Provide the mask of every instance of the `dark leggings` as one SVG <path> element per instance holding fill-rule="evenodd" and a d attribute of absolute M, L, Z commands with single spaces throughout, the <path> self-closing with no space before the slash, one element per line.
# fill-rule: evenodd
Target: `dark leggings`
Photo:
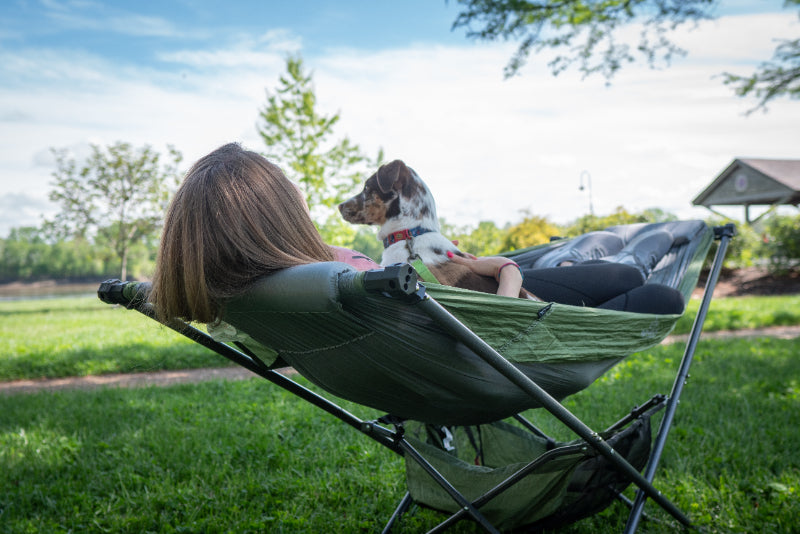
<path fill-rule="evenodd" d="M 659 284 L 645 284 L 642 276 L 639 270 L 629 265 L 614 263 L 592 263 L 568 266 L 525 270 L 523 287 L 544 301 L 622 311 L 659 314 L 678 314 L 683 312 L 684 302 L 682 294 L 675 289 Z"/>

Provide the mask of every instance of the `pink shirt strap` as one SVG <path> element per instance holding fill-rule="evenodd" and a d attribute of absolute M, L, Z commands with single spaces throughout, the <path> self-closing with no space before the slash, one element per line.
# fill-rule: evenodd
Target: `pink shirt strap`
<path fill-rule="evenodd" d="M 345 263 L 360 271 L 363 271 L 382 268 L 380 265 L 362 253 L 349 249 L 341 247 L 331 246 L 331 248 L 337 261 Z"/>

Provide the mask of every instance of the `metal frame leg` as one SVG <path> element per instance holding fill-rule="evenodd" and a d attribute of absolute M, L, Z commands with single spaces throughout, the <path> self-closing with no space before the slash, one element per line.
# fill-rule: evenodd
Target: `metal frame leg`
<path fill-rule="evenodd" d="M 418 305 L 438 324 L 448 331 L 514 384 L 528 394 L 606 459 L 619 471 L 640 488 L 651 498 L 681 523 L 687 526 L 691 525 L 689 518 L 669 500 L 665 497 L 628 462 L 611 447 L 601 436 L 586 425 L 533 381 L 454 317 L 436 301 L 426 296 Z"/>
<path fill-rule="evenodd" d="M 691 364 L 718 278 L 729 242 L 735 234 L 735 227 L 731 224 L 721 227 L 714 228 L 715 236 L 720 242 L 704 291 L 704 295 L 693 325 L 666 408 L 665 413 L 658 430 L 649 462 L 644 473 L 644 477 L 648 482 L 652 482 L 670 430 L 683 388 L 686 382 Z M 637 492 L 624 533 L 631 534 L 636 531 L 642 514 L 646 496 L 640 488 Z"/>
<path fill-rule="evenodd" d="M 328 413 L 396 453 L 413 459 L 440 485 L 462 509 L 457 515 L 466 514 L 489 534 L 499 534 L 498 530 L 479 512 L 476 506 L 450 484 L 403 436 L 404 432 L 402 426 L 397 426 L 395 430 L 390 430 L 373 421 L 364 420 L 350 413 L 331 401 L 272 369 L 244 347 L 240 346 L 240 350 L 216 341 L 207 334 L 182 321 L 177 320 L 168 322 L 158 321 L 153 312 L 152 307 L 143 301 L 139 301 L 128 306 L 155 320 L 186 337 L 195 341 L 302 399 L 307 401 Z M 409 494 L 403 500 L 383 531 L 388 532 L 394 522 L 405 510 L 400 509 L 408 507 L 407 499 L 410 504 Z M 125 283 L 118 283 L 120 291 L 124 288 Z"/>
<path fill-rule="evenodd" d="M 403 515 L 407 512 L 410 507 L 412 500 L 411 496 L 409 492 L 407 492 L 402 499 L 382 531 L 382 534 L 389 534 L 389 533 L 394 525 L 399 519 Z"/>

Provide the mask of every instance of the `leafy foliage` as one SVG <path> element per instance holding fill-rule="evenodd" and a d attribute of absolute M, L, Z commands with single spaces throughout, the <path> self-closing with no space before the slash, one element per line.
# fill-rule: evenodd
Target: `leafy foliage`
<path fill-rule="evenodd" d="M 341 246 L 345 246 L 362 253 L 377 262 L 379 262 L 383 251 L 382 243 L 377 238 L 377 228 L 373 226 L 369 226 L 359 225 L 352 236 L 347 241 L 343 241 Z"/>
<path fill-rule="evenodd" d="M 60 240 L 53 242 L 46 241 L 40 229 L 33 227 L 22 227 L 11 230 L 7 239 L 0 240 L 0 280 L 14 280 L 25 279 L 34 280 L 44 278 L 60 278 L 65 279 L 87 276 L 109 274 L 108 266 L 100 258 L 90 243 L 85 239 L 80 237 L 68 240 Z"/>
<path fill-rule="evenodd" d="M 287 58 L 286 73 L 279 78 L 279 85 L 274 92 L 267 92 L 267 102 L 260 112 L 258 131 L 267 148 L 266 157 L 280 165 L 288 177 L 296 182 L 304 193 L 314 219 L 327 241 L 333 244 L 343 232 L 354 238 L 355 231 L 350 230 L 336 215 L 335 208 L 346 196 L 355 190 L 358 183 L 363 180 L 369 161 L 361 152 L 360 148 L 346 137 L 334 142 L 329 140 L 341 116 L 337 113 L 328 117 L 318 110 L 311 74 L 305 73 L 300 56 Z M 380 153 L 377 159 L 383 159 Z"/>
<path fill-rule="evenodd" d="M 767 220 L 765 231 L 763 247 L 764 255 L 769 258 L 771 269 L 778 272 L 787 271 L 800 265 L 800 216 L 793 217 L 782 215 L 776 215 Z"/>
<path fill-rule="evenodd" d="M 492 221 L 482 221 L 474 228 L 462 227 L 464 228 L 458 228 L 441 221 L 442 230 L 444 234 L 450 236 L 453 240 L 458 242 L 458 246 L 461 250 L 477 256 L 485 256 L 496 255 L 504 250 L 507 229 L 501 229 Z"/>
<path fill-rule="evenodd" d="M 625 64 L 644 59 L 650 67 L 668 64 L 674 56 L 685 55 L 685 51 L 670 40 L 668 34 L 679 26 L 711 18 L 720 0 L 457 0 L 463 7 L 453 24 L 453 28 L 466 28 L 466 37 L 490 41 L 502 39 L 519 41 L 520 45 L 503 70 L 506 78 L 518 74 L 531 55 L 549 49 L 557 54 L 548 64 L 554 76 L 575 65 L 584 76 L 601 73 L 608 81 Z M 771 61 L 762 63 L 756 72 L 748 77 L 724 72 L 723 82 L 733 87 L 738 96 L 756 96 L 760 101 L 751 111 L 765 109 L 768 102 L 780 96 L 800 98 L 800 39 L 780 41 Z M 627 42 L 622 28 L 637 23 L 642 27 L 638 44 Z M 800 0 L 784 0 L 785 8 L 800 6 Z"/>
<path fill-rule="evenodd" d="M 503 243 L 503 249 L 508 251 L 520 249 L 549 242 L 551 237 L 560 235 L 560 229 L 544 217 L 532 215 L 529 212 L 520 223 L 511 226 L 506 233 Z"/>
<path fill-rule="evenodd" d="M 91 144 L 92 153 L 86 162 L 79 166 L 66 149 L 52 149 L 57 165 L 49 198 L 60 205 L 61 211 L 45 226 L 56 239 L 75 238 L 87 239 L 106 244 L 120 261 L 122 279 L 126 279 L 128 259 L 131 248 L 136 241 L 152 239 L 160 230 L 163 215 L 171 192 L 178 184 L 178 166 L 183 157 L 173 146 L 168 148 L 168 160 L 162 164 L 162 156 L 147 145 L 137 149 L 126 143 L 120 142 L 104 148 Z"/>
<path fill-rule="evenodd" d="M 733 86 L 737 95 L 742 96 L 755 96 L 758 100 L 758 104 L 747 112 L 751 113 L 759 109 L 766 110 L 768 102 L 779 96 L 787 96 L 793 99 L 800 98 L 800 39 L 784 40 L 777 47 L 772 60 L 761 64 L 755 73 L 749 76 L 742 76 L 729 73 L 724 74 L 724 84 Z"/>
<path fill-rule="evenodd" d="M 567 227 L 566 231 L 567 237 L 572 237 L 592 231 L 600 230 L 611 226 L 647 222 L 658 222 L 651 215 L 656 213 L 655 211 L 633 214 L 629 212 L 622 206 L 618 206 L 612 214 L 606 216 L 586 215 L 579 218 Z"/>
<path fill-rule="evenodd" d="M 519 47 L 505 68 L 505 77 L 514 76 L 527 61 L 531 52 L 538 53 L 545 49 L 554 49 L 559 53 L 548 65 L 556 76 L 576 63 L 584 76 L 599 73 L 609 79 L 625 64 L 643 57 L 651 67 L 662 61 L 668 63 L 673 56 L 686 53 L 666 37 L 667 31 L 685 23 L 709 18 L 718 0 L 591 0 L 581 1 L 537 0 L 458 0 L 465 7 L 453 24 L 453 28 L 467 28 L 467 37 L 485 40 L 512 39 L 521 41 Z M 623 26 L 638 21 L 643 27 L 638 44 L 634 46 L 617 38 L 616 32 Z"/>
<path fill-rule="evenodd" d="M 28 227 L 12 230 L 6 239 L 0 239 L 0 282 L 25 279 L 110 277 L 120 264 L 103 243 L 94 243 L 80 237 L 55 241 L 47 239 L 43 229 Z M 621 224 L 676 220 L 675 216 L 657 209 L 634 213 L 619 207 L 609 215 L 585 215 L 564 226 L 555 224 L 545 218 L 527 214 L 520 222 L 500 228 L 493 221 L 482 221 L 476 226 L 456 226 L 440 220 L 443 235 L 456 241 L 462 250 L 477 255 L 491 255 L 548 242 L 552 236 L 574 237 L 583 233 Z M 738 268 L 761 264 L 769 265 L 770 269 L 778 274 L 795 268 L 800 260 L 800 216 L 773 215 L 764 219 L 764 228 L 757 230 L 747 225 L 737 225 L 737 236 L 731 241 L 726 256 L 725 267 Z M 378 261 L 383 251 L 374 227 L 330 224 L 321 227 L 327 242 L 354 249 Z M 157 243 L 152 239 L 133 242 L 129 254 L 134 278 L 141 279 L 151 272 Z M 721 225 L 733 221 L 713 216 L 706 221 L 709 226 Z"/>
<path fill-rule="evenodd" d="M 121 265 L 120 261 L 106 243 L 94 242 L 80 236 L 54 240 L 47 237 L 47 232 L 41 228 L 33 227 L 13 228 L 6 239 L 0 239 L 0 283 L 21 280 L 31 281 L 52 279 L 67 280 L 92 279 L 96 280 L 119 276 Z M 152 272 L 156 253 L 155 239 L 138 240 L 132 243 L 128 253 L 127 264 L 128 273 L 135 279 L 147 278 Z"/>

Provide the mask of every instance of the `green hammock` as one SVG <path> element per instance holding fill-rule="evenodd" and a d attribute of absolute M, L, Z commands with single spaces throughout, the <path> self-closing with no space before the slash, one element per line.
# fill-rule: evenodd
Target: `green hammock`
<path fill-rule="evenodd" d="M 653 410 L 666 406 L 667 431 L 681 390 L 655 398 L 602 433 L 594 433 L 557 401 L 583 389 L 626 356 L 662 341 L 680 316 L 639 314 L 498 297 L 434 284 L 418 285 L 413 269 L 407 265 L 360 273 L 343 263 L 330 262 L 299 266 L 270 275 L 225 305 L 223 320 L 247 336 L 235 349 L 178 320 L 165 324 L 319 407 L 406 458 L 409 493 L 388 524 L 387 530 L 411 501 L 453 514 L 444 525 L 467 516 L 489 532 L 526 525 L 551 526 L 578 519 L 604 508 L 631 481 L 640 489 L 631 522 L 635 531 L 644 498 L 650 498 L 686 526 L 690 520 L 652 486 L 652 473 L 639 473 L 647 461 L 648 471 L 655 468 L 666 436 L 663 422 L 651 455 L 649 418 Z M 693 234 L 675 245 L 653 271 L 652 279 L 679 289 L 688 299 L 715 234 L 701 223 L 689 225 Z M 273 370 L 287 364 L 328 393 L 388 414 L 375 421 L 363 421 Z M 105 302 L 124 304 L 151 316 L 146 284 L 108 281 L 97 292 Z M 543 406 L 579 437 L 573 442 L 558 444 L 518 417 L 519 412 Z M 688 368 L 732 229 L 722 232 L 715 230 L 716 237 L 723 237 L 700 311 L 675 383 L 680 385 Z M 521 263 L 538 261 L 545 251 L 570 246 L 566 241 L 512 255 Z M 447 440 L 430 439 L 438 431 L 449 433 Z M 476 453 L 481 459 L 479 467 L 469 460 Z M 502 421 L 509 417 L 518 418 L 515 426 Z M 470 429 L 480 433 L 477 447 Z M 621 226 L 623 233 L 635 230 Z"/>
<path fill-rule="evenodd" d="M 345 264 L 332 262 L 308 265 L 276 273 L 226 305 L 224 320 L 250 336 L 256 343 L 248 346 L 256 352 L 266 346 L 302 375 L 333 394 L 408 419 L 447 424 L 458 424 L 495 421 L 527 409 L 538 407 L 539 403 L 513 386 L 472 351 L 444 331 L 419 308 L 372 291 L 364 282 L 367 273 L 358 273 Z M 427 283 L 424 291 L 444 308 L 557 400 L 584 389 L 624 357 L 659 343 L 672 329 L 680 315 L 651 315 L 547 303 L 498 296 Z M 681 269 L 678 287 L 694 288 L 712 239 L 711 230 L 701 223 L 701 231 L 672 258 L 672 270 Z"/>

